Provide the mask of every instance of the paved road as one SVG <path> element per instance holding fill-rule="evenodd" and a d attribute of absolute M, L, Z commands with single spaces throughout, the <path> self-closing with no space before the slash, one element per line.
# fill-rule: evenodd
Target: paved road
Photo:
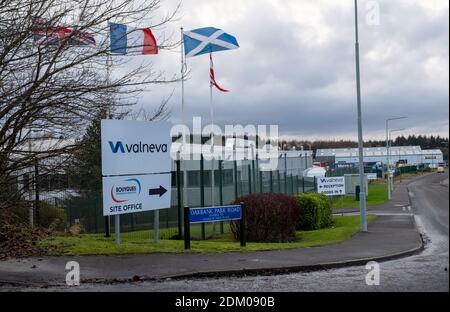
<path fill-rule="evenodd" d="M 305 273 L 299 273 L 283 275 L 234 278 L 220 278 L 167 280 L 156 282 L 143 282 L 107 285 L 93 284 L 83 284 L 79 287 L 73 288 L 62 287 L 61 290 L 92 291 L 198 291 L 202 292 L 221 291 L 325 291 L 449 291 L 449 281 L 447 269 L 449 258 L 449 238 L 448 231 L 449 217 L 448 213 L 449 201 L 448 187 L 439 183 L 448 178 L 448 174 L 431 174 L 410 182 L 405 182 L 396 187 L 408 189 L 410 195 L 412 210 L 426 242 L 426 247 L 424 251 L 417 255 L 401 259 L 380 263 L 380 286 L 366 286 L 365 277 L 368 271 L 364 266 L 360 266 Z M 378 213 L 410 213 L 400 204 L 397 211 L 387 210 Z M 27 291 L 35 289 L 27 287 Z"/>

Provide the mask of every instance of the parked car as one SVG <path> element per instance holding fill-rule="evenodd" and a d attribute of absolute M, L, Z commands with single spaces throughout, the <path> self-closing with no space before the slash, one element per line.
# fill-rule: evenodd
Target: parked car
<path fill-rule="evenodd" d="M 445 173 L 445 171 L 444 167 L 440 166 L 437 168 L 437 172 L 440 173 Z"/>

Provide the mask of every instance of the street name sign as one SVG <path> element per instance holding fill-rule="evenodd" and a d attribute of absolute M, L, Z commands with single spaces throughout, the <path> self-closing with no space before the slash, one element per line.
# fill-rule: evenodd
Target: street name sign
<path fill-rule="evenodd" d="M 209 207 L 201 208 L 191 208 L 189 214 L 190 219 L 190 223 L 201 223 L 222 221 L 229 220 L 240 220 L 242 213 L 240 205 L 230 205 L 228 206 Z"/>
<path fill-rule="evenodd" d="M 343 177 L 326 177 L 324 178 L 318 178 L 317 185 L 318 192 L 327 196 L 334 196 L 345 195 L 345 178 Z"/>
<path fill-rule="evenodd" d="M 133 121 L 117 120 L 101 120 L 101 127 L 102 170 L 102 176 L 127 175 L 136 175 L 154 173 L 166 173 L 171 171 L 172 162 L 170 157 L 171 139 L 170 135 L 171 123 L 166 122 Z"/>
<path fill-rule="evenodd" d="M 171 174 L 152 174 L 148 175 L 117 176 L 111 177 L 103 177 L 103 216 L 131 213 L 170 208 L 171 204 Z"/>

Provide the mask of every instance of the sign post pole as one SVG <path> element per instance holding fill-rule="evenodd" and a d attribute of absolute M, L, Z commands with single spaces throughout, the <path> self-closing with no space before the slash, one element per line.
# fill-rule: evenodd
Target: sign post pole
<path fill-rule="evenodd" d="M 159 210 L 154 210 L 154 230 L 154 242 L 157 243 L 159 238 L 159 231 L 158 233 L 159 227 Z"/>
<path fill-rule="evenodd" d="M 110 220 L 109 216 L 105 216 L 104 218 L 105 224 L 105 237 L 110 237 Z"/>
<path fill-rule="evenodd" d="M 245 220 L 246 218 L 245 207 L 245 203 L 243 202 L 240 203 L 241 207 L 241 211 L 240 228 L 240 245 L 241 247 L 245 247 L 246 245 L 246 224 Z"/>
<path fill-rule="evenodd" d="M 120 215 L 116 214 L 118 215 L 115 215 L 115 243 L 117 246 L 120 245 L 121 241 L 120 236 Z"/>
<path fill-rule="evenodd" d="M 176 175 L 177 195 L 177 205 L 178 225 L 178 236 L 180 240 L 182 237 L 182 207 L 181 178 L 181 161 L 178 153 L 178 158 L 176 162 Z"/>
<path fill-rule="evenodd" d="M 184 247 L 186 250 L 190 249 L 190 221 L 189 208 L 190 207 L 186 206 L 184 208 Z"/>

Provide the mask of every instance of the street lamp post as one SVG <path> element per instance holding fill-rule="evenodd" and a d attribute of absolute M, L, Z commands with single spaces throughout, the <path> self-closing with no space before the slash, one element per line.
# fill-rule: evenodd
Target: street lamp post
<path fill-rule="evenodd" d="M 390 152 L 389 139 L 389 121 L 404 119 L 408 118 L 409 117 L 401 116 L 403 117 L 398 117 L 390 118 L 386 119 L 386 158 L 387 174 L 388 194 L 388 198 L 390 201 L 391 197 L 391 185 L 390 166 Z"/>
<path fill-rule="evenodd" d="M 403 128 L 399 129 L 394 129 L 389 131 L 389 151 L 392 145 L 392 141 L 391 136 L 392 138 L 392 133 L 395 132 L 403 131 L 406 129 Z M 392 179 L 389 179 L 390 182 L 388 186 L 388 190 L 390 194 L 392 194 L 393 188 L 393 183 Z M 400 157 L 399 153 L 398 152 L 398 157 Z"/>
<path fill-rule="evenodd" d="M 358 129 L 358 140 L 359 162 L 360 188 L 360 230 L 363 232 L 367 232 L 366 211 L 366 195 L 364 169 L 363 141 L 362 124 L 361 94 L 360 81 L 360 67 L 359 52 L 358 15 L 358 11 L 357 0 L 354 1 L 355 13 L 355 50 L 356 72 L 357 98 Z"/>

